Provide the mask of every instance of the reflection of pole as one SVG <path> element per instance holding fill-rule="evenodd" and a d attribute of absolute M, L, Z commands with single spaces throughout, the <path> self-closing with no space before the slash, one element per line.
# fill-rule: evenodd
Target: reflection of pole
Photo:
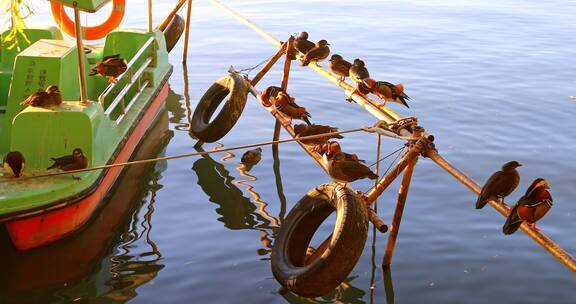
<path fill-rule="evenodd" d="M 404 208 L 409 189 L 410 184 L 413 171 L 417 161 L 417 157 L 410 160 L 405 168 L 403 178 L 400 187 L 396 206 L 386 247 L 385 254 L 383 261 L 383 266 L 389 266 L 391 262 L 401 222 Z M 413 135 L 418 138 L 422 133 L 423 128 L 415 128 Z M 412 148 L 410 146 L 409 153 Z"/>
<path fill-rule="evenodd" d="M 187 14 L 186 25 L 185 36 L 183 54 L 182 62 L 185 63 L 187 59 L 188 46 L 189 38 L 189 32 L 190 28 L 191 16 L 192 0 L 188 0 L 187 9 Z"/>
<path fill-rule="evenodd" d="M 273 159 L 273 168 L 277 190 L 278 195 L 280 204 L 279 220 L 281 224 L 284 220 L 284 217 L 286 212 L 287 204 L 286 198 L 283 192 L 283 188 L 282 179 L 280 171 L 280 163 L 277 146 L 272 145 Z"/>
<path fill-rule="evenodd" d="M 78 54 L 79 68 L 80 83 L 81 89 L 80 91 L 81 95 L 81 103 L 85 104 L 88 103 L 87 96 L 85 65 L 84 56 L 83 38 L 81 26 L 80 10 L 78 9 L 76 1 L 74 3 L 75 28 L 77 50 Z"/>
<path fill-rule="evenodd" d="M 389 267 L 384 266 L 383 269 L 383 280 L 386 297 L 386 303 L 389 304 L 394 304 L 394 292 L 392 278 L 391 272 L 391 268 Z"/>

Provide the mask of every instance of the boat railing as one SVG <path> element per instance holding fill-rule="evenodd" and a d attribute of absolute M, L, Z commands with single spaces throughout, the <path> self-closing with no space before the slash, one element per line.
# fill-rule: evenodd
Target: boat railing
<path fill-rule="evenodd" d="M 133 104 L 135 100 L 139 98 L 145 88 L 151 86 L 150 81 L 144 74 L 145 70 L 154 63 L 154 56 L 155 38 L 151 36 L 133 57 L 128 64 L 126 72 L 119 76 L 116 83 L 111 83 L 98 98 L 99 103 L 105 108 L 105 115 L 109 116 L 113 113 L 117 113 L 119 107 L 119 114 L 115 119 L 116 123 L 120 123 Z M 126 103 L 127 95 L 136 85 L 136 92 L 131 96 L 130 100 Z M 115 96 L 110 104 L 106 107 L 106 100 L 111 96 Z M 120 92 L 117 91 L 121 87 Z"/>

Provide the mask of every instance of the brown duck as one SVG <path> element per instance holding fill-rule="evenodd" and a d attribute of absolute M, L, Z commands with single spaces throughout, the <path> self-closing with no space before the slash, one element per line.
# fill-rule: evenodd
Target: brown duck
<path fill-rule="evenodd" d="M 516 169 L 522 165 L 516 161 L 510 161 L 502 166 L 502 170 L 496 172 L 492 174 L 483 186 L 476 202 L 476 209 L 481 209 L 492 199 L 496 199 L 500 200 L 504 198 L 514 191 L 520 182 L 520 176 Z"/>
<path fill-rule="evenodd" d="M 335 55 L 332 55 L 329 61 L 329 67 L 333 73 L 340 76 L 340 81 L 344 81 L 346 77 L 349 77 L 349 72 L 352 65 L 351 63 L 343 59 L 343 57 L 337 54 L 333 54 Z"/>
<path fill-rule="evenodd" d="M 127 63 L 125 59 L 121 58 L 119 54 L 114 55 L 106 56 L 101 60 L 97 62 L 95 67 L 91 71 L 89 76 L 93 76 L 99 74 L 103 76 L 108 77 L 110 82 L 114 83 L 117 82 L 117 77 L 124 73 L 127 69 Z"/>
<path fill-rule="evenodd" d="M 406 101 L 410 99 L 404 92 L 404 88 L 402 84 L 395 85 L 391 83 L 383 81 L 376 81 L 370 78 L 366 78 L 361 81 L 369 90 L 373 94 L 385 101 L 384 106 L 389 101 L 399 103 L 409 108 L 408 102 Z"/>
<path fill-rule="evenodd" d="M 325 40 L 321 40 L 316 43 L 315 47 L 311 49 L 305 54 L 303 59 L 301 63 L 301 66 L 307 66 L 311 61 L 315 61 L 318 62 L 323 60 L 329 56 L 330 52 L 330 50 L 328 46 L 331 45 Z"/>
<path fill-rule="evenodd" d="M 261 159 L 262 148 L 256 148 L 256 149 L 250 150 L 244 153 L 242 157 L 241 158 L 241 162 L 246 165 L 252 166 L 257 164 Z"/>
<path fill-rule="evenodd" d="M 274 104 L 273 100 L 277 97 L 278 93 L 283 90 L 279 87 L 275 86 L 269 86 L 261 92 L 258 96 L 258 98 L 263 105 L 267 107 L 269 107 L 273 104 Z"/>
<path fill-rule="evenodd" d="M 294 41 L 294 45 L 295 49 L 304 54 L 308 53 L 311 49 L 315 47 L 314 43 L 308 40 L 308 33 L 306 32 L 301 32 L 296 38 Z"/>
<path fill-rule="evenodd" d="M 87 168 L 88 164 L 88 160 L 80 148 L 74 148 L 72 155 L 68 155 L 57 158 L 50 158 L 55 162 L 51 166 L 46 169 L 48 170 L 56 168 L 66 171 L 78 170 Z"/>
<path fill-rule="evenodd" d="M 308 125 L 312 125 L 309 119 L 311 116 L 307 111 L 305 107 L 301 107 L 295 103 L 295 99 L 291 97 L 285 92 L 281 90 L 281 91 L 277 93 L 276 98 L 271 99 L 276 109 L 277 110 L 283 113 L 289 117 L 293 119 L 299 119 L 305 121 Z"/>
<path fill-rule="evenodd" d="M 548 191 L 549 187 L 548 182 L 542 178 L 535 179 L 527 190 L 524 196 L 521 197 L 517 203 L 512 209 L 503 227 L 503 234 L 510 235 L 517 231 L 523 221 L 525 221 L 534 228 L 537 221 L 541 219 L 549 211 L 553 204 L 553 201 L 551 195 Z"/>
<path fill-rule="evenodd" d="M 296 136 L 301 137 L 316 135 L 335 132 L 338 132 L 338 128 L 333 127 L 326 125 L 321 125 L 313 124 L 309 125 L 303 124 L 294 124 L 294 129 Z M 301 140 L 302 143 L 310 145 L 317 145 L 325 143 L 330 139 L 333 138 L 343 139 L 343 135 L 337 134 L 335 135 L 331 135 L 323 137 L 308 139 Z"/>
<path fill-rule="evenodd" d="M 336 152 L 332 158 L 328 163 L 328 173 L 334 180 L 338 182 L 347 183 L 366 178 L 372 179 L 376 179 L 379 177 L 374 173 L 365 165 L 358 161 L 350 160 L 346 160 L 346 156 L 341 152 Z"/>
<path fill-rule="evenodd" d="M 18 178 L 22 175 L 25 165 L 25 160 L 22 154 L 18 151 L 12 151 L 7 153 L 4 157 L 3 162 L 3 167 L 5 172 L 10 176 Z"/>
<path fill-rule="evenodd" d="M 30 96 L 20 103 L 20 105 L 26 106 L 28 105 L 38 107 L 47 107 L 56 105 L 60 105 L 63 101 L 63 97 L 58 87 L 59 86 L 51 85 L 46 88 L 46 91 L 39 91 L 32 94 Z"/>

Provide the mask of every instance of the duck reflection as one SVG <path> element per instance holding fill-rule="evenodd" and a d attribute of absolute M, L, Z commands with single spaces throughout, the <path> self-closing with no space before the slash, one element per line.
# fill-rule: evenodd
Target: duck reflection
<path fill-rule="evenodd" d="M 159 263 L 160 251 L 149 236 L 152 228 L 151 220 L 156 192 L 159 188 L 158 181 L 163 167 L 157 163 L 136 165 L 126 168 L 118 184 L 102 207 L 81 231 L 59 242 L 25 252 L 17 251 L 10 243 L 6 231 L 0 231 L 0 259 L 4 268 L 0 272 L 0 303 L 38 303 L 84 301 L 88 299 L 111 299 L 123 302 L 127 301 L 135 296 L 137 287 L 151 280 L 164 266 Z M 134 159 L 154 158 L 161 155 L 172 135 L 168 130 L 168 114 L 164 111 L 136 151 Z"/>

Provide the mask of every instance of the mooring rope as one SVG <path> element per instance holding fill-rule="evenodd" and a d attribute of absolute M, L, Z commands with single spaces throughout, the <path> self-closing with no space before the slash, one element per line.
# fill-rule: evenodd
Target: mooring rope
<path fill-rule="evenodd" d="M 235 72 L 237 72 L 246 75 L 248 78 L 250 73 L 250 72 L 259 67 L 270 60 L 274 55 L 274 54 L 270 56 L 256 65 L 248 68 L 241 69 Z"/>
<path fill-rule="evenodd" d="M 22 180 L 31 179 L 73 174 L 125 166 L 149 163 L 165 160 L 169 160 L 210 154 L 257 147 L 276 144 L 281 144 L 291 142 L 332 136 L 340 134 L 360 132 L 365 132 L 372 133 L 377 132 L 376 127 L 362 127 L 347 130 L 300 137 L 271 141 L 231 147 L 222 149 L 220 148 L 205 151 L 168 156 L 149 159 L 131 161 L 99 166 L 76 170 L 57 172 L 46 174 L 20 177 L 18 180 Z M 12 180 L 0 180 L 0 183 L 6 183 Z M 398 137 L 389 136 L 396 139 Z"/>

